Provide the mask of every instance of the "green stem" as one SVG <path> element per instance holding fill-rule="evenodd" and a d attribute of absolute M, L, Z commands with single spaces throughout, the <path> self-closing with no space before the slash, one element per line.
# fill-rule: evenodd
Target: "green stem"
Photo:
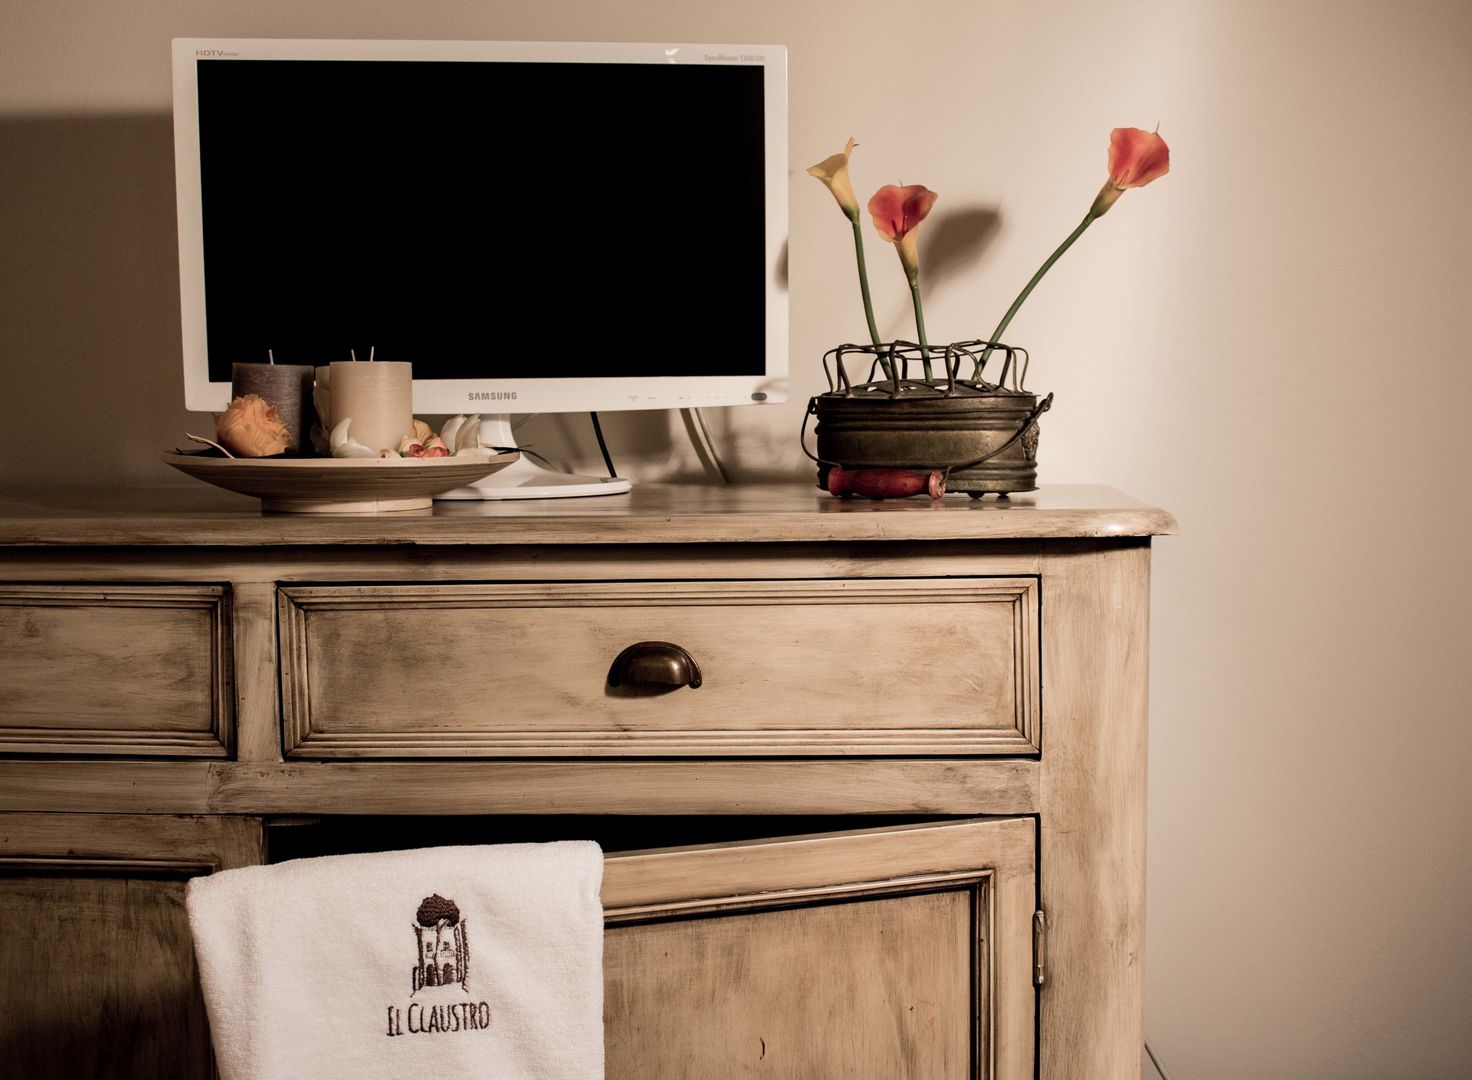
<path fill-rule="evenodd" d="M 918 273 L 909 276 L 909 281 L 912 297 L 924 374 L 927 385 L 933 381 L 932 367 L 929 353 L 918 281 Z"/>
<path fill-rule="evenodd" d="M 989 344 L 977 362 L 975 368 L 974 377 L 978 379 L 986 363 L 1009 324 L 1019 309 L 1039 282 L 1055 263 L 1085 231 L 1099 215 L 1091 209 L 1080 224 L 1063 242 L 1041 266 L 1012 304 L 988 340 Z"/>
<path fill-rule="evenodd" d="M 881 366 L 886 378 L 893 378 L 889 363 L 880 350 L 882 346 L 874 316 L 866 265 L 862 236 L 862 230 L 859 217 L 856 213 L 850 218 L 853 228 L 860 286 L 869 333 Z"/>

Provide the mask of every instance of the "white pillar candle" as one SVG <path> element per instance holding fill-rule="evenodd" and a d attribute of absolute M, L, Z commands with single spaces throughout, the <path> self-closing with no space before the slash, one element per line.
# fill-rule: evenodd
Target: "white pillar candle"
<path fill-rule="evenodd" d="M 402 437 L 412 433 L 412 364 L 404 362 L 345 361 L 330 363 L 330 413 L 329 434 L 342 420 L 351 418 L 349 433 L 351 438 L 375 450 L 397 449 Z"/>

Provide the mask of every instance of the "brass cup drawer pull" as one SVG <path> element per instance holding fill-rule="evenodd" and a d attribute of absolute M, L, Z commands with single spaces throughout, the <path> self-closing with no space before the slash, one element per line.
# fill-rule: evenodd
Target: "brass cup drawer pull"
<path fill-rule="evenodd" d="M 614 660 L 608 674 L 608 685 L 615 688 L 624 687 L 652 689 L 674 689 L 685 686 L 695 689 L 702 685 L 702 675 L 698 664 L 688 651 L 675 644 L 659 641 L 645 641 L 636 643 L 624 649 Z"/>

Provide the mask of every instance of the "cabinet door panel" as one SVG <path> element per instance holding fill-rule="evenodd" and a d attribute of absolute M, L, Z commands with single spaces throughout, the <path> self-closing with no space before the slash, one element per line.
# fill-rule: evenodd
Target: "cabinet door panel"
<path fill-rule="evenodd" d="M 1035 895 L 1032 821 L 1025 819 L 998 819 L 610 856 L 605 867 L 605 1021 L 609 1080 L 658 1080 L 702 1076 L 810 1079 L 823 1077 L 1023 1080 L 1034 1074 L 1030 925 Z"/>
<path fill-rule="evenodd" d="M 0 925 L 15 929 L 0 936 L 0 1056 L 7 1076 L 44 1078 L 90 1077 L 99 1080 L 210 1080 L 215 1076 L 204 1006 L 200 994 L 184 904 L 185 882 L 196 874 L 261 860 L 259 823 L 237 819 L 5 814 L 0 815 Z"/>
<path fill-rule="evenodd" d="M 625 927 L 610 936 L 609 1012 L 625 1020 L 609 1029 L 609 1060 L 624 1067 L 612 1076 L 677 1077 L 703 1075 L 816 1077 L 924 1077 L 928 1080 L 961 1080 L 972 1075 L 972 995 L 971 898 L 965 891 L 954 891 Z"/>

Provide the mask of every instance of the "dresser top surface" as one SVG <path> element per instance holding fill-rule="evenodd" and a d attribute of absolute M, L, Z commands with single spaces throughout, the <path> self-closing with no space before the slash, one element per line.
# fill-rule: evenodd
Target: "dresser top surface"
<path fill-rule="evenodd" d="M 31 546 L 379 544 L 458 545 L 986 540 L 1121 537 L 1173 534 L 1178 528 L 1171 514 L 1101 485 L 1052 485 L 1004 500 L 949 497 L 939 500 L 838 500 L 811 486 L 795 483 L 718 486 L 641 484 L 628 495 L 534 501 L 436 503 L 432 511 L 352 515 L 262 514 L 256 500 L 212 489 L 160 488 L 105 492 L 69 492 L 0 497 L 0 546 Z"/>

